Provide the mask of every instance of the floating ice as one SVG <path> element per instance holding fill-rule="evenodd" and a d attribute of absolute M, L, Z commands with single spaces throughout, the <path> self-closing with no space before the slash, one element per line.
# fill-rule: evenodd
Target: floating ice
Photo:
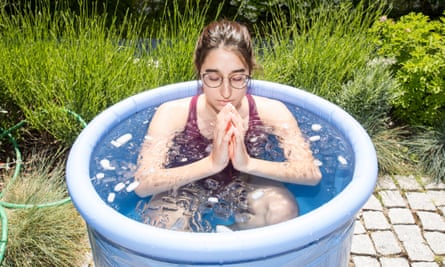
<path fill-rule="evenodd" d="M 337 158 L 338 161 L 343 165 L 347 165 L 348 162 L 347 161 L 343 156 L 339 155 Z"/>
<path fill-rule="evenodd" d="M 119 182 L 121 183 L 116 184 L 114 188 L 114 191 L 118 192 L 122 190 L 124 187 L 125 189 L 125 184 L 123 182 Z"/>
<path fill-rule="evenodd" d="M 264 191 L 262 190 L 257 190 L 253 192 L 251 196 L 253 200 L 257 200 L 261 198 L 264 194 Z"/>
<path fill-rule="evenodd" d="M 135 190 L 139 185 L 139 181 L 136 180 L 134 181 L 127 186 L 126 190 L 127 192 L 131 192 Z"/>
<path fill-rule="evenodd" d="M 105 174 L 101 172 L 98 173 L 94 176 L 98 179 L 101 179 L 105 177 Z"/>
<path fill-rule="evenodd" d="M 256 136 L 255 136 L 251 138 L 250 137 L 249 142 L 254 143 L 258 141 L 258 137 Z"/>
<path fill-rule="evenodd" d="M 318 135 L 314 135 L 316 136 L 311 136 L 309 139 L 311 142 L 318 141 L 322 138 Z"/>
<path fill-rule="evenodd" d="M 119 147 L 125 144 L 132 139 L 132 135 L 130 133 L 126 133 L 128 134 L 125 134 L 121 136 L 115 140 L 112 140 L 111 143 L 113 145 L 116 147 Z"/>
<path fill-rule="evenodd" d="M 116 194 L 112 192 L 108 194 L 107 201 L 110 203 L 114 201 L 115 199 Z"/>
<path fill-rule="evenodd" d="M 316 159 L 315 158 L 314 163 L 315 165 L 319 167 L 323 165 L 323 164 L 320 160 Z"/>
<path fill-rule="evenodd" d="M 219 199 L 218 201 L 218 198 L 214 197 L 209 197 L 208 200 L 208 202 L 213 203 L 218 203 Z"/>
<path fill-rule="evenodd" d="M 320 131 L 322 128 L 323 127 L 319 124 L 312 124 L 311 129 L 314 131 Z"/>
<path fill-rule="evenodd" d="M 115 170 L 115 167 L 111 165 L 110 161 L 107 159 L 103 159 L 100 161 L 100 165 L 101 165 L 103 169 L 108 170 Z"/>

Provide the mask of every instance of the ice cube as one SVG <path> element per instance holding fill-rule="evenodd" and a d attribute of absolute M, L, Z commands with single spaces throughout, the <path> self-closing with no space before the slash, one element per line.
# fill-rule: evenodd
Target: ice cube
<path fill-rule="evenodd" d="M 103 159 L 100 161 L 100 165 L 101 165 L 103 169 L 108 170 L 115 170 L 115 167 L 111 165 L 110 161 L 107 159 Z"/>
<path fill-rule="evenodd" d="M 318 141 L 322 138 L 318 135 L 314 135 L 316 136 L 312 136 L 308 139 L 312 142 Z"/>
<path fill-rule="evenodd" d="M 131 192 L 135 190 L 139 185 L 139 181 L 136 180 L 134 181 L 127 186 L 126 190 L 127 192 Z"/>
<path fill-rule="evenodd" d="M 348 162 L 347 161 L 343 156 L 339 155 L 337 158 L 338 161 L 343 165 L 347 165 Z"/>
<path fill-rule="evenodd" d="M 314 131 L 320 131 L 322 128 L 323 127 L 319 124 L 312 124 L 311 129 Z"/>
<path fill-rule="evenodd" d="M 130 140 L 132 139 L 132 135 L 130 133 L 126 133 L 128 134 L 125 134 L 121 136 L 115 140 L 112 140 L 111 143 L 113 145 L 116 147 L 119 147 L 125 144 Z"/>
<path fill-rule="evenodd" d="M 125 183 L 121 182 L 117 184 L 116 184 L 114 188 L 114 191 L 118 192 L 121 191 L 124 187 L 125 189 Z"/>
<path fill-rule="evenodd" d="M 110 204 L 111 203 L 115 200 L 115 193 L 112 192 L 108 194 L 107 200 Z"/>

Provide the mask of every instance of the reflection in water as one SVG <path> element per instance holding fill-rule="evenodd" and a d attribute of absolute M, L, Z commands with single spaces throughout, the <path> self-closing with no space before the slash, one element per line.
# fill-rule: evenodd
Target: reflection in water
<path fill-rule="evenodd" d="M 137 212 L 141 214 L 142 221 L 148 224 L 163 228 L 174 230 L 201 232 L 213 232 L 215 225 L 230 225 L 244 218 L 242 214 L 247 212 L 247 196 L 249 188 L 247 184 L 241 179 L 235 179 L 227 185 L 222 184 L 218 181 L 212 178 L 208 178 L 203 180 L 183 186 L 176 190 L 158 194 L 151 199 L 150 202 L 139 202 L 137 208 Z"/>
<path fill-rule="evenodd" d="M 126 216 L 139 221 L 173 229 L 189 229 L 193 231 L 214 231 L 216 225 L 229 225 L 246 219 L 248 210 L 246 197 L 252 190 L 245 181 L 244 177 L 234 177 L 221 184 L 217 178 L 209 178 L 163 194 L 159 194 L 156 198 L 138 198 L 133 191 L 137 184 L 133 179 L 140 147 L 144 139 L 148 125 L 154 113 L 154 107 L 135 114 L 124 120 L 106 135 L 96 147 L 91 162 L 90 168 L 91 180 L 101 198 L 112 207 Z M 306 186 L 290 184 L 285 185 L 295 196 L 298 201 L 301 215 L 306 213 L 324 204 L 341 191 L 350 181 L 354 164 L 349 143 L 331 126 L 317 116 L 293 105 L 287 105 L 298 120 L 301 131 L 311 144 L 311 149 L 320 166 L 323 177 L 319 186 Z M 254 147 L 261 156 L 269 160 L 283 161 L 277 138 L 270 135 L 251 136 L 249 141 L 253 143 L 260 143 L 258 139 L 266 140 L 266 145 Z M 292 142 L 292 140 L 279 140 L 283 142 Z M 160 216 L 162 210 L 167 212 Z M 270 129 L 262 129 L 264 133 Z"/>

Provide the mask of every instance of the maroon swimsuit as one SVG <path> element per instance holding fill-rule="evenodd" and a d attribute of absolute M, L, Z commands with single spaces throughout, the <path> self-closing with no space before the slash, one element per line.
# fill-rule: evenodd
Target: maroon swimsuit
<path fill-rule="evenodd" d="M 154 201 L 150 201 L 147 206 L 142 209 L 141 214 L 143 221 L 154 226 L 176 230 L 203 232 L 213 232 L 213 224 L 221 224 L 230 225 L 234 223 L 234 216 L 248 211 L 248 205 L 247 196 L 251 189 L 248 184 L 240 176 L 240 172 L 234 169 L 230 162 L 227 167 L 219 173 L 185 185 L 175 190 L 162 193 L 155 196 Z M 212 148 L 212 140 L 205 137 L 200 133 L 197 121 L 197 106 L 198 94 L 191 99 L 188 118 L 184 130 L 176 134 L 169 149 L 164 165 L 166 169 L 189 164 L 208 156 Z M 259 117 L 253 97 L 247 93 L 249 108 L 249 125 L 245 137 L 245 145 L 250 156 L 257 158 L 269 158 L 273 160 L 278 157 L 268 155 L 283 155 L 270 148 L 279 147 L 276 139 L 270 138 L 271 134 L 267 134 L 264 126 Z M 178 208 L 183 211 L 184 217 L 176 219 Z"/>
<path fill-rule="evenodd" d="M 200 133 L 197 121 L 197 102 L 199 94 L 192 97 L 190 104 L 188 119 L 184 130 L 176 135 L 173 140 L 173 144 L 169 149 L 166 161 L 164 165 L 167 168 L 177 167 L 188 164 L 201 159 L 209 155 L 212 145 L 212 140 L 205 137 Z M 245 136 L 245 145 L 250 156 L 255 157 L 259 157 L 259 147 L 263 147 L 261 143 L 265 136 L 263 124 L 259 117 L 253 97 L 249 93 L 246 96 L 248 100 L 249 108 L 249 118 L 248 129 Z M 222 181 L 226 184 L 231 181 L 239 172 L 235 170 L 230 163 L 220 174 L 216 175 L 218 180 Z"/>

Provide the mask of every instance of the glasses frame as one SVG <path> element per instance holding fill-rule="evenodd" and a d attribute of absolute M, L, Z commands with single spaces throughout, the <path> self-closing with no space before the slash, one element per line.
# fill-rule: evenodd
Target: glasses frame
<path fill-rule="evenodd" d="M 221 86 L 226 78 L 227 78 L 232 89 L 233 88 L 239 90 L 241 90 L 249 86 L 251 80 L 251 76 L 247 74 L 241 73 L 233 73 L 228 76 L 229 77 L 223 77 L 225 76 L 218 72 L 203 72 L 205 73 L 201 73 L 201 79 L 204 85 L 205 84 L 207 87 L 212 88 L 216 88 L 221 87 Z M 207 76 L 211 74 L 215 74 L 219 75 L 221 79 L 219 84 L 215 86 L 212 86 L 206 83 L 205 75 L 206 76 Z M 244 76 L 244 81 L 245 81 L 242 87 L 239 87 L 233 86 L 231 78 L 235 76 L 241 76 L 239 75 Z"/>

